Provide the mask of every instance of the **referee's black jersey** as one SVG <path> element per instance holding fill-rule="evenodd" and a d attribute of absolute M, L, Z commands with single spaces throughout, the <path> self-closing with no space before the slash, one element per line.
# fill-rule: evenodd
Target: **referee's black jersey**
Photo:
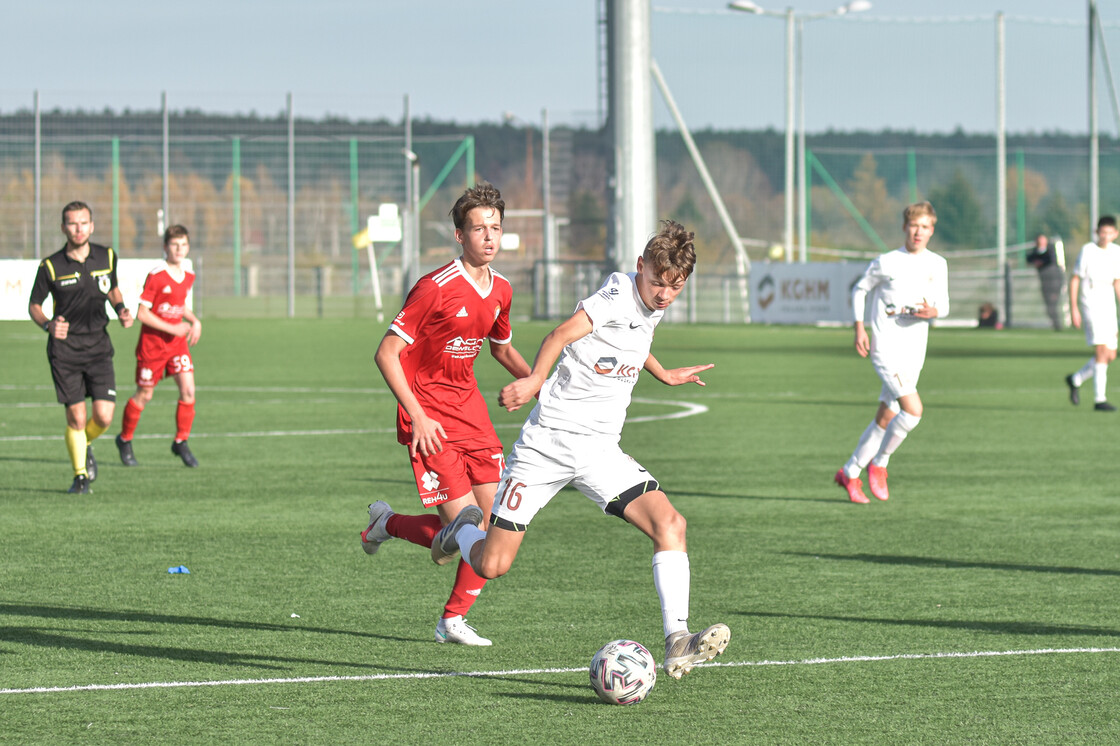
<path fill-rule="evenodd" d="M 103 331 L 109 322 L 106 306 L 107 294 L 118 286 L 117 273 L 117 256 L 112 248 L 90 243 L 88 256 L 84 262 L 77 262 L 68 257 L 65 247 L 42 261 L 39 266 L 31 294 L 30 303 L 42 305 L 48 295 L 54 296 L 53 318 L 64 317 L 69 324 L 69 334 L 88 334 Z"/>

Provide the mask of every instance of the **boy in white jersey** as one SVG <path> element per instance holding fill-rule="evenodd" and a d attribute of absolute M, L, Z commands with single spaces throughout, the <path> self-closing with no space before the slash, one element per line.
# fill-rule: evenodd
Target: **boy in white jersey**
<path fill-rule="evenodd" d="M 863 357 L 870 355 L 873 366 L 883 383 L 877 413 L 860 438 L 849 460 L 834 476 L 836 483 L 845 488 L 852 502 L 868 503 L 859 475 L 867 467 L 871 492 L 879 500 L 888 500 L 887 467 L 890 456 L 920 421 L 924 409 L 916 387 L 925 358 L 930 320 L 947 314 L 949 309 L 947 262 L 927 248 L 937 220 L 936 214 L 929 201 L 909 205 L 903 212 L 904 247 L 877 257 L 854 287 L 852 295 L 856 351 Z M 869 339 L 866 323 L 872 325 Z"/>
<path fill-rule="evenodd" d="M 678 679 L 695 665 L 722 653 L 731 637 L 727 625 L 716 624 L 695 635 L 687 630 L 690 578 L 685 536 L 686 523 L 652 476 L 619 448 L 620 435 L 634 385 L 643 368 L 666 385 L 704 384 L 697 374 L 714 366 L 710 364 L 666 370 L 649 351 L 655 327 L 681 291 L 695 264 L 694 235 L 676 222 L 664 220 L 662 230 L 649 241 L 634 273 L 610 275 L 597 293 L 579 303 L 574 314 L 544 338 L 530 374 L 502 388 L 498 402 L 512 412 L 539 394 L 539 401 L 523 427 L 500 480 L 487 533 L 479 528 L 483 514 L 476 507 L 472 516 L 465 510 L 432 541 L 432 557 L 438 563 L 459 550 L 479 575 L 492 579 L 509 571 L 531 519 L 563 487 L 571 483 L 608 513 L 624 519 L 653 539 L 653 578 L 661 603 L 666 644 L 665 672 Z M 556 371 L 545 380 L 558 357 Z"/>
<path fill-rule="evenodd" d="M 1087 343 L 1094 348 L 1094 354 L 1081 369 L 1066 377 L 1070 400 L 1075 405 L 1080 403 L 1079 386 L 1090 378 L 1094 378 L 1095 411 L 1115 412 L 1117 407 L 1106 400 L 1107 366 L 1116 358 L 1118 333 L 1117 314 L 1117 300 L 1120 296 L 1120 247 L 1113 243 L 1119 234 L 1116 217 L 1102 215 L 1097 224 L 1097 241 L 1083 245 L 1069 282 L 1071 305 L 1071 323 L 1076 328 L 1084 328 Z"/>

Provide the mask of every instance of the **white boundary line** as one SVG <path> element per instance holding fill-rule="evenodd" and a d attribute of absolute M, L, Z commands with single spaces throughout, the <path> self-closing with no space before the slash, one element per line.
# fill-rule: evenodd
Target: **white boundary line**
<path fill-rule="evenodd" d="M 427 672 L 341 676 L 296 677 L 267 679 L 237 679 L 209 681 L 157 682 L 79 685 L 64 687 L 41 687 L 0 689 L 0 695 L 165 688 L 186 688 L 275 684 L 437 679 L 464 677 L 468 678 L 499 677 L 526 675 L 585 673 L 586 667 L 576 667 L 437 673 Z M 1038 655 L 1071 654 L 1120 653 L 1120 647 L 1101 648 L 1034 649 L 1026 650 L 951 652 L 921 654 L 902 654 L 871 656 L 852 656 L 779 661 L 749 661 L 701 664 L 697 667 L 750 667 L 810 665 L 912 660 L 960 659 Z"/>
<path fill-rule="evenodd" d="M 397 429 L 393 428 L 368 428 L 258 431 L 215 433 L 192 433 L 192 439 L 215 438 L 273 437 L 382 434 L 395 434 Z M 652 399 L 640 397 L 633 397 L 632 401 L 637 403 L 678 407 L 682 410 L 659 415 L 647 415 L 627 418 L 626 423 L 642 423 L 665 420 L 679 419 L 706 413 L 709 409 L 706 405 L 684 401 Z M 61 435 L 0 436 L 0 442 L 32 442 L 61 440 Z M 136 435 L 140 439 L 167 439 L 172 434 L 161 433 Z M 523 423 L 501 423 L 494 426 L 498 429 L 520 429 Z M 302 392 L 304 389 L 288 389 L 283 391 Z M 282 389 L 269 389 L 274 392 Z M 361 392 L 365 390 L 351 390 Z"/>

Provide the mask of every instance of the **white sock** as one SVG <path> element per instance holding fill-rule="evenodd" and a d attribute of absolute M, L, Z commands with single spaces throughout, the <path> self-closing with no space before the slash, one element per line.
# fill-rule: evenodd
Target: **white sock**
<path fill-rule="evenodd" d="M 456 535 L 456 539 L 461 551 L 462 558 L 470 565 L 470 553 L 475 543 L 484 539 L 486 535 L 480 528 L 469 524 L 460 527 Z"/>
<path fill-rule="evenodd" d="M 844 474 L 850 479 L 857 478 L 874 456 L 879 452 L 882 441 L 886 432 L 885 428 L 880 427 L 874 418 L 861 436 L 857 445 L 852 455 L 844 467 Z"/>
<path fill-rule="evenodd" d="M 666 637 L 676 632 L 688 630 L 687 623 L 689 611 L 690 581 L 690 567 L 687 553 L 680 551 L 661 551 L 654 553 L 652 562 L 654 582 L 660 600 L 663 618 L 663 628 Z"/>
<path fill-rule="evenodd" d="M 1084 366 L 1072 375 L 1074 385 L 1079 386 L 1089 379 L 1094 377 L 1096 363 L 1095 358 L 1090 358 Z"/>
<path fill-rule="evenodd" d="M 1106 392 L 1108 363 L 1095 363 L 1094 366 L 1095 371 L 1094 376 L 1094 384 L 1095 402 L 1101 402 L 1106 401 Z"/>
<path fill-rule="evenodd" d="M 887 427 L 881 448 L 872 461 L 876 466 L 886 467 L 889 461 L 890 456 L 899 446 L 907 436 L 918 424 L 921 418 L 903 411 L 895 416 Z"/>

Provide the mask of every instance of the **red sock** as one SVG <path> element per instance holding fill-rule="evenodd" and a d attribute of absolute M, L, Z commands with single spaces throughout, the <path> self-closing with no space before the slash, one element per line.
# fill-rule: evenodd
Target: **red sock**
<path fill-rule="evenodd" d="M 122 416 L 122 429 L 120 435 L 121 439 L 127 441 L 131 441 L 133 437 L 141 416 L 143 409 L 139 406 L 130 398 L 128 400 Z"/>
<path fill-rule="evenodd" d="M 176 420 L 177 432 L 175 438 L 176 441 L 186 441 L 189 437 L 195 414 L 195 407 L 193 402 L 189 404 L 179 400 L 176 413 Z"/>
<path fill-rule="evenodd" d="M 430 548 L 435 536 L 443 525 L 437 514 L 408 515 L 394 514 L 386 521 L 386 531 L 391 536 L 403 539 L 415 544 Z"/>
<path fill-rule="evenodd" d="M 458 566 L 455 583 L 452 590 L 451 595 L 444 609 L 443 617 L 460 616 L 465 616 L 477 598 L 486 580 L 475 573 L 471 566 L 460 558 Z"/>

